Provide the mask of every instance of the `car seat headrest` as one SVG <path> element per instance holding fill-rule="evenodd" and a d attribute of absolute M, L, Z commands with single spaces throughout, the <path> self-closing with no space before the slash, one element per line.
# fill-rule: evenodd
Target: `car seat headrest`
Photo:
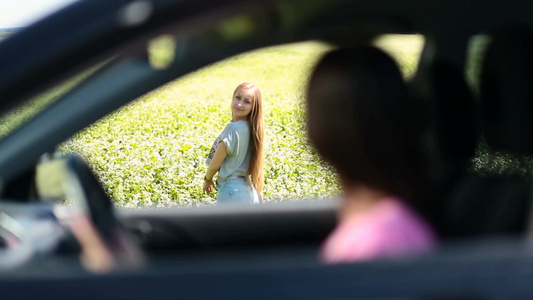
<path fill-rule="evenodd" d="M 476 104 L 468 86 L 465 81 L 461 70 L 446 62 L 432 61 L 420 66 L 415 77 L 411 83 L 411 88 L 416 97 L 420 97 L 427 102 L 429 130 L 428 137 L 430 143 L 429 156 L 436 166 L 434 172 L 438 179 L 465 169 L 473 156 L 479 141 L 478 113 Z"/>
<path fill-rule="evenodd" d="M 525 27 L 507 27 L 495 33 L 487 49 L 483 62 L 480 79 L 480 95 L 482 108 L 483 126 L 485 137 L 489 146 L 495 149 L 521 154 L 533 154 L 533 140 L 532 136 L 533 120 L 533 33 Z"/>

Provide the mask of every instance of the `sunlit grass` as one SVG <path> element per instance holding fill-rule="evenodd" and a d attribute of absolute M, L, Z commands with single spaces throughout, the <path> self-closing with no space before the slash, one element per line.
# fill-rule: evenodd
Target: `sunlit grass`
<path fill-rule="evenodd" d="M 277 201 L 283 199 L 299 199 L 331 195 L 337 191 L 338 186 L 334 172 L 317 158 L 306 139 L 304 120 L 304 92 L 309 73 L 317 60 L 330 47 L 320 43 L 305 43 L 278 47 L 268 48 L 234 57 L 204 68 L 161 87 L 92 126 L 64 145 L 63 151 L 79 151 L 95 168 L 110 193 L 120 206 L 143 206 L 200 205 L 214 202 L 214 195 L 203 195 L 201 187 L 206 170 L 205 159 L 214 140 L 230 120 L 229 105 L 234 87 L 243 82 L 253 82 L 261 88 L 264 100 L 264 113 L 266 129 L 266 152 L 264 197 L 266 201 Z"/>

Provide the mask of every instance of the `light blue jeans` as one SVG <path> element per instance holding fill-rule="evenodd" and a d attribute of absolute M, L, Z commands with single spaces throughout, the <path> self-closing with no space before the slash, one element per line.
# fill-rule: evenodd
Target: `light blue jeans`
<path fill-rule="evenodd" d="M 217 182 L 217 204 L 251 204 L 259 202 L 258 193 L 247 178 L 230 178 L 221 182 Z"/>

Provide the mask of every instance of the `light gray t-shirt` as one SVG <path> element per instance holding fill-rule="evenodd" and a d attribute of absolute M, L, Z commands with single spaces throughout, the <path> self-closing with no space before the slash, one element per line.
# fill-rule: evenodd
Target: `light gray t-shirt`
<path fill-rule="evenodd" d="M 250 126 L 248 121 L 241 120 L 229 123 L 219 137 L 214 142 L 209 155 L 206 161 L 208 165 L 214 156 L 218 144 L 222 141 L 225 143 L 227 150 L 227 156 L 221 166 L 219 171 L 218 180 L 222 181 L 231 176 L 246 176 L 248 172 L 252 152 L 251 141 Z"/>

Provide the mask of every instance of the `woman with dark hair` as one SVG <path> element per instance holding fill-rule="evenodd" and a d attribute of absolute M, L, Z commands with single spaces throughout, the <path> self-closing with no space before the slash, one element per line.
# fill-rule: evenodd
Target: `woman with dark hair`
<path fill-rule="evenodd" d="M 327 262 L 339 262 L 363 260 L 381 257 L 387 257 L 428 250 L 434 245 L 435 239 L 432 228 L 412 207 L 422 207 L 425 187 L 426 169 L 422 146 L 422 130 L 399 69 L 390 57 L 376 48 L 368 46 L 335 50 L 326 54 L 317 65 L 309 82 L 307 100 L 308 132 L 311 141 L 323 159 L 331 164 L 339 175 L 343 191 L 339 216 L 339 225 L 323 244 L 322 257 Z"/>
<path fill-rule="evenodd" d="M 264 179 L 263 170 L 263 143 L 264 129 L 262 109 L 262 97 L 259 89 L 254 83 L 241 83 L 234 91 L 231 103 L 232 119 L 218 138 L 214 142 L 207 160 L 208 166 L 207 173 L 204 178 L 203 191 L 210 194 L 215 188 L 214 176 L 218 171 L 217 187 L 218 191 L 217 198 L 217 203 L 221 204 L 230 203 L 257 203 L 262 201 L 261 193 Z"/>

